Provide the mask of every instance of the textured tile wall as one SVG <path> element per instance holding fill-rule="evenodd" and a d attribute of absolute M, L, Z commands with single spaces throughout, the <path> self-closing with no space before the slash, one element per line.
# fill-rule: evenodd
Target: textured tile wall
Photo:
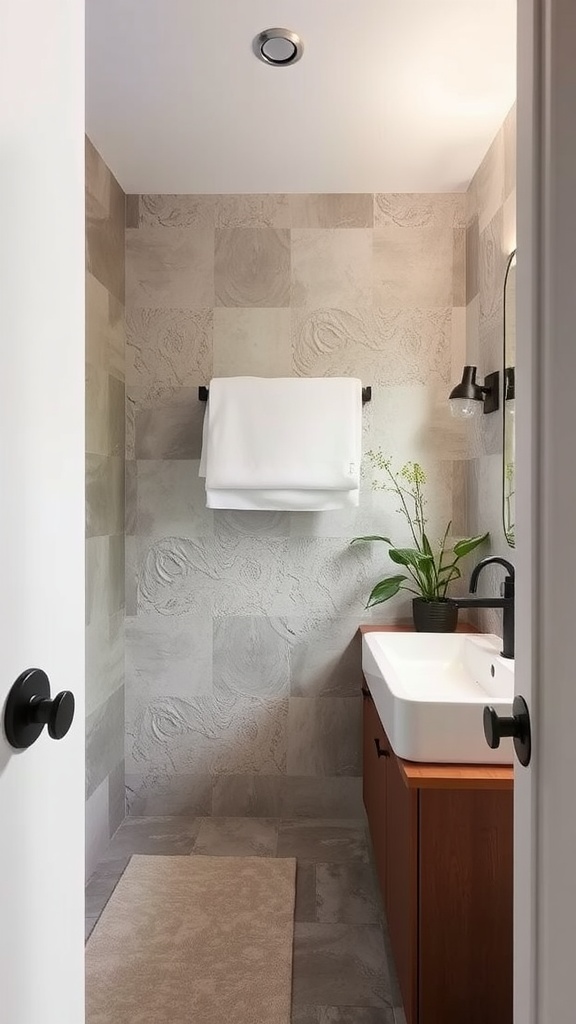
<path fill-rule="evenodd" d="M 480 377 L 503 366 L 503 289 L 506 266 L 509 255 L 516 245 L 516 108 L 513 107 L 489 149 L 469 188 L 467 195 L 467 272 L 466 276 L 467 328 L 467 362 L 478 365 Z M 474 531 L 490 530 L 490 553 L 503 556 L 514 562 L 514 552 L 506 543 L 502 525 L 502 408 L 498 413 L 480 417 L 467 468 L 465 485 L 467 501 L 469 530 Z M 484 609 L 480 614 L 481 628 L 501 635 L 501 612 Z M 497 593 L 503 570 L 489 568 L 485 572 L 485 593 Z"/>
<path fill-rule="evenodd" d="M 466 197 L 456 195 L 398 195 L 128 196 L 126 255 L 127 504 L 126 765 L 130 810 L 137 814 L 171 813 L 352 816 L 360 813 L 360 652 L 355 635 L 359 622 L 409 618 L 409 602 L 398 601 L 369 613 L 363 609 L 371 587 L 390 566 L 384 547 L 348 545 L 354 534 L 391 532 L 400 541 L 407 540 L 392 496 L 373 489 L 367 474 L 359 509 L 325 514 L 207 511 L 198 470 L 204 409 L 196 390 L 214 375 L 355 375 L 373 387 L 373 400 L 364 410 L 365 448 L 380 445 L 399 460 L 420 459 L 429 471 L 430 531 L 436 533 L 452 515 L 462 527 L 469 436 L 449 414 L 447 395 L 451 381 L 460 374 L 466 351 Z M 117 511 L 109 506 L 105 513 L 111 523 Z"/>
<path fill-rule="evenodd" d="M 124 745 L 124 473 L 125 451 L 125 262 L 124 239 L 125 197 L 120 187 L 88 139 L 86 147 L 86 615 L 87 874 L 91 872 L 125 814 Z"/>

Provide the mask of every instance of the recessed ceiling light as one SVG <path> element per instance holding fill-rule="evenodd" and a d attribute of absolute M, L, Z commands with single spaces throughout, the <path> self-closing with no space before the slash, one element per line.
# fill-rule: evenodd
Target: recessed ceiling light
<path fill-rule="evenodd" d="M 256 56 L 264 62 L 270 65 L 279 67 L 293 64 L 301 58 L 303 51 L 303 43 L 299 36 L 292 31 L 282 28 L 271 28 L 261 32 L 254 40 L 253 47 Z"/>

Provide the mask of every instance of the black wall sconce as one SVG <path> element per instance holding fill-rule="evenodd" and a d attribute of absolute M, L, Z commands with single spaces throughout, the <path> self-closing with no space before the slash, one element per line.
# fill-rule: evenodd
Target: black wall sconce
<path fill-rule="evenodd" d="M 458 418 L 469 418 L 477 414 L 482 406 L 485 414 L 496 412 L 499 408 L 499 370 L 486 375 L 483 386 L 476 381 L 477 367 L 466 365 L 463 370 L 462 380 L 450 393 L 449 398 L 452 415 Z"/>

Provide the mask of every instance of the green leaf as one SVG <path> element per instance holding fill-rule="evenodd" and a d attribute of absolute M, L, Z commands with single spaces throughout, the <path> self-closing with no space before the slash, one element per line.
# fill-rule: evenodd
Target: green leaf
<path fill-rule="evenodd" d="M 385 578 L 375 585 L 370 595 L 367 603 L 367 607 L 386 601 L 396 595 L 401 588 L 401 584 L 408 579 L 403 575 L 398 575 Z"/>
<path fill-rule="evenodd" d="M 388 553 L 391 560 L 397 564 L 411 566 L 422 571 L 426 571 L 433 563 L 433 557 L 425 554 L 416 549 L 406 548 L 403 549 L 391 548 Z"/>
<path fill-rule="evenodd" d="M 463 557 L 472 551 L 489 538 L 489 533 L 485 533 L 485 534 L 461 540 L 455 544 L 453 550 L 458 559 Z"/>
<path fill-rule="evenodd" d="M 363 536 L 357 537 L 352 539 L 350 543 L 353 544 L 357 542 L 383 541 L 389 544 L 393 543 L 389 538 L 381 536 L 375 535 L 369 535 L 367 536 Z"/>
<path fill-rule="evenodd" d="M 425 554 L 433 559 L 433 551 L 426 534 L 422 530 L 422 547 Z"/>

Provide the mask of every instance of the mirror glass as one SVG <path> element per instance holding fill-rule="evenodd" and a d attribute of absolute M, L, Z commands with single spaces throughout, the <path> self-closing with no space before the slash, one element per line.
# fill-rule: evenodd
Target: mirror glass
<path fill-rule="evenodd" d="M 504 324 L 503 368 L 503 526 L 507 542 L 510 547 L 515 547 L 515 361 L 516 339 L 516 249 L 509 257 L 506 269 L 504 284 L 503 318 Z"/>

